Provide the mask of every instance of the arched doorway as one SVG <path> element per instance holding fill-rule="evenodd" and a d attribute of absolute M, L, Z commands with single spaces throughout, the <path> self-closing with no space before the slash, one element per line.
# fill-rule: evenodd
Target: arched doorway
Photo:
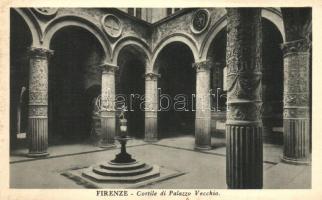
<path fill-rule="evenodd" d="M 24 20 L 14 9 L 10 9 L 10 148 L 26 147 L 27 143 L 26 138 L 26 134 L 28 122 L 28 95 L 29 73 L 28 50 L 32 43 L 32 36 L 30 30 L 28 26 Z M 22 139 L 18 140 L 17 137 Z"/>
<path fill-rule="evenodd" d="M 191 49 L 186 45 L 179 42 L 173 42 L 164 47 L 160 52 L 155 62 L 156 67 L 161 76 L 158 82 L 159 108 L 158 115 L 158 132 L 159 138 L 170 137 L 181 135 L 194 135 L 195 123 L 195 103 L 196 77 L 196 73 L 192 66 L 194 59 Z"/>
<path fill-rule="evenodd" d="M 263 76 L 262 74 L 263 100 L 263 105 L 264 109 L 262 119 L 263 117 L 263 132 L 264 140 L 268 142 L 279 143 L 280 145 L 283 141 L 283 73 L 284 75 L 283 66 L 283 56 L 280 44 L 281 45 L 284 42 L 281 34 L 277 27 L 270 21 L 262 17 L 262 32 L 263 36 L 262 55 L 262 64 L 263 62 L 262 70 Z"/>
<path fill-rule="evenodd" d="M 225 80 L 226 80 L 225 74 L 226 68 L 226 49 L 227 35 L 226 28 L 222 28 L 224 29 L 220 30 L 211 43 L 211 44 L 207 53 L 207 59 L 211 61 L 212 65 L 211 72 L 211 92 L 212 90 L 211 103 L 212 110 L 211 117 L 212 122 L 211 125 L 211 131 L 213 136 L 219 137 L 223 137 L 225 132 L 225 127 L 227 104 L 226 106 L 227 98 L 227 89 Z"/>
<path fill-rule="evenodd" d="M 51 40 L 50 49 L 54 50 L 54 55 L 50 61 L 49 70 L 49 143 L 54 144 L 81 142 L 88 140 L 91 134 L 91 129 L 92 123 L 90 115 L 93 106 L 91 102 L 94 97 L 98 93 L 101 83 L 101 73 L 98 67 L 101 64 L 104 57 L 102 47 L 95 37 L 95 36 L 86 30 L 75 26 L 71 26 L 63 28 L 56 32 Z M 93 88 L 96 84 L 97 86 Z"/>
<path fill-rule="evenodd" d="M 144 77 L 146 64 L 147 56 L 142 49 L 135 45 L 128 45 L 123 47 L 119 53 L 117 60 L 117 65 L 119 66 L 119 70 L 116 73 L 116 87 L 117 101 L 125 100 L 125 104 L 127 108 L 126 117 L 128 121 L 128 134 L 133 137 L 140 138 L 144 138 L 144 101 L 142 98 L 145 92 L 145 81 Z M 117 104 L 118 109 L 122 104 Z"/>

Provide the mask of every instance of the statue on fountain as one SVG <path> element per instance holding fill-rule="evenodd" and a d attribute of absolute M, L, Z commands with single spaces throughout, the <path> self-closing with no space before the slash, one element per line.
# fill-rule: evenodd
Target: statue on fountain
<path fill-rule="evenodd" d="M 121 146 L 121 152 L 118 154 L 116 156 L 114 160 L 111 160 L 112 163 L 118 163 L 123 164 L 128 163 L 128 164 L 136 162 L 136 160 L 132 158 L 132 156 L 126 152 L 126 144 L 128 140 L 132 140 L 132 138 L 127 135 L 127 120 L 125 117 L 125 115 L 126 107 L 122 107 L 121 114 L 119 115 L 120 125 L 120 135 L 115 137 L 116 140 L 120 142 Z"/>

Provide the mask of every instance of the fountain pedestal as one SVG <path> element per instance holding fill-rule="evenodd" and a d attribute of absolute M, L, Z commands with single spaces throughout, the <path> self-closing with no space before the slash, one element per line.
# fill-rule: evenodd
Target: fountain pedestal
<path fill-rule="evenodd" d="M 112 163 L 121 163 L 119 164 L 126 163 L 131 163 L 136 162 L 136 160 L 132 158 L 132 156 L 126 152 L 126 145 L 127 141 L 133 139 L 130 137 L 126 136 L 122 136 L 120 137 L 115 137 L 115 139 L 119 141 L 121 145 L 121 152 L 118 154 L 116 156 L 114 160 L 111 160 Z"/>
<path fill-rule="evenodd" d="M 90 179 L 96 182 L 108 182 L 129 183 L 135 183 L 160 176 L 160 170 L 159 166 L 155 165 L 149 165 L 145 163 L 132 158 L 130 154 L 126 152 L 126 145 L 127 141 L 133 138 L 126 136 L 119 136 L 114 138 L 119 141 L 121 145 L 121 152 L 115 156 L 115 158 L 111 161 L 94 166 L 91 167 L 82 172 L 82 176 Z"/>

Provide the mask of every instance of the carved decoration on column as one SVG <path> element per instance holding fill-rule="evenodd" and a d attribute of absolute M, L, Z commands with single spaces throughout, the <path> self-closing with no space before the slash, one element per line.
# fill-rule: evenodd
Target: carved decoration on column
<path fill-rule="evenodd" d="M 47 149 L 48 145 L 48 61 L 49 57 L 53 54 L 53 51 L 42 48 L 37 48 L 33 47 L 29 49 L 30 62 L 29 83 L 29 99 L 28 116 L 29 120 L 28 125 L 29 147 L 29 151 L 28 156 L 33 157 L 45 156 L 48 155 Z"/>
<path fill-rule="evenodd" d="M 158 115 L 155 113 L 150 113 L 152 112 L 156 112 L 158 108 L 157 102 L 158 104 L 157 95 L 157 81 L 161 76 L 160 74 L 152 73 L 147 73 L 143 76 L 145 77 L 146 85 L 146 95 L 145 108 L 146 114 L 151 115 Z M 147 98 L 149 98 L 150 102 L 147 101 Z"/>
<path fill-rule="evenodd" d="M 115 72 L 118 68 L 118 66 L 106 63 L 99 66 L 102 72 L 101 97 L 100 107 L 101 125 L 101 131 L 102 133 L 99 146 L 103 148 L 108 148 L 113 147 L 115 146 L 115 142 L 114 138 L 116 133 L 116 131 L 115 100 Z"/>
<path fill-rule="evenodd" d="M 157 141 L 158 137 L 157 136 L 157 119 L 158 103 L 157 82 L 158 78 L 162 77 L 161 76 L 160 74 L 152 73 L 151 72 L 145 74 L 145 122 L 145 141 L 148 142 L 153 142 Z"/>
<path fill-rule="evenodd" d="M 101 102 L 101 106 L 100 110 L 103 111 L 115 111 L 115 104 L 114 106 L 115 100 L 115 89 L 111 88 L 116 86 L 115 85 L 116 84 L 112 85 L 106 85 L 108 86 L 103 88 L 103 84 L 102 87 Z M 99 66 L 102 72 L 102 77 L 109 79 L 109 77 L 114 76 L 115 76 L 115 72 L 118 68 L 119 67 L 114 65 L 108 64 L 104 64 Z M 110 82 L 109 80 L 106 81 Z"/>
<path fill-rule="evenodd" d="M 156 80 L 162 76 L 159 74 L 148 72 L 150 73 L 146 73 L 145 75 L 145 79 L 148 81 L 158 81 Z"/>
<path fill-rule="evenodd" d="M 284 151 L 283 160 L 287 162 L 299 164 L 306 164 L 310 163 L 309 142 L 309 120 L 310 116 L 309 107 L 310 103 L 309 96 L 309 61 L 310 41 L 307 39 L 301 39 L 295 41 L 287 42 L 282 45 L 282 48 L 284 56 L 284 109 L 283 113 L 284 119 Z"/>
<path fill-rule="evenodd" d="M 196 72 L 209 71 L 210 71 L 212 63 L 210 60 L 206 60 L 198 62 L 192 64 L 192 67 L 196 69 Z"/>
<path fill-rule="evenodd" d="M 262 188 L 263 176 L 262 133 L 262 92 L 261 81 L 262 77 L 261 42 L 262 37 L 261 32 L 261 11 L 257 8 L 227 8 L 227 51 L 226 55 L 227 71 L 227 100 L 228 108 L 226 126 L 227 153 L 226 166 L 227 184 L 229 188 Z"/>

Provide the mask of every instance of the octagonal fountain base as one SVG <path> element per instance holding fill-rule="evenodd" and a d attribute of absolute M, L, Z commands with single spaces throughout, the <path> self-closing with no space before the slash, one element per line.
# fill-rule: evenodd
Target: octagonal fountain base
<path fill-rule="evenodd" d="M 150 165 L 144 162 L 133 159 L 131 155 L 126 152 L 126 142 L 132 138 L 125 136 L 123 137 L 115 137 L 120 142 L 121 146 L 121 152 L 115 156 L 113 160 L 99 164 L 84 168 L 72 169 L 66 171 L 61 174 L 71 179 L 76 181 L 77 184 L 81 184 L 88 188 L 135 188 L 142 187 L 146 185 L 179 176 L 185 174 L 179 171 L 169 169 L 155 165 Z"/>
<path fill-rule="evenodd" d="M 159 166 L 155 165 L 150 165 L 143 162 L 139 162 L 135 161 L 130 163 L 114 163 L 110 161 L 110 162 L 105 163 L 95 166 L 88 168 L 82 172 L 82 176 L 86 177 L 92 180 L 99 182 L 107 182 L 130 183 L 135 183 L 152 178 L 160 176 L 160 171 Z"/>

